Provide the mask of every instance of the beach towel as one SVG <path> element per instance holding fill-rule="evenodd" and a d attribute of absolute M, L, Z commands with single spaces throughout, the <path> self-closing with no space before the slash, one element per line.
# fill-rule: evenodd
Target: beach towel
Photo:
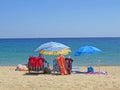
<path fill-rule="evenodd" d="M 62 55 L 56 59 L 58 64 L 59 64 L 60 70 L 60 74 L 62 75 L 66 75 L 67 73 L 65 62 L 65 57 Z"/>
<path fill-rule="evenodd" d="M 24 65 L 20 64 L 19 63 L 16 67 L 15 71 L 28 71 L 28 68 Z"/>
<path fill-rule="evenodd" d="M 72 74 L 92 74 L 101 75 L 99 74 L 103 75 L 107 75 L 109 73 L 105 72 L 86 72 L 74 71 L 76 72 L 72 72 Z"/>

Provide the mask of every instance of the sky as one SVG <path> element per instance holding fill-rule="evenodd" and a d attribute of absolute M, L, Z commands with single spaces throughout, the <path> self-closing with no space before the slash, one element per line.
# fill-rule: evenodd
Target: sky
<path fill-rule="evenodd" d="M 0 38 L 45 38 L 70 37 L 120 37 L 120 0 L 0 0 Z"/>

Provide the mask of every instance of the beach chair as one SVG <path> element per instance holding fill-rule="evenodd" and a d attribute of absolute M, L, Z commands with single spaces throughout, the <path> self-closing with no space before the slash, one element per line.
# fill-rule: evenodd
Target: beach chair
<path fill-rule="evenodd" d="M 60 68 L 56 60 L 57 59 L 53 60 L 53 70 L 52 70 L 54 74 L 57 73 L 57 74 L 60 73 Z"/>
<path fill-rule="evenodd" d="M 41 57 L 29 57 L 28 67 L 29 73 L 37 72 L 38 73 L 44 73 L 44 65 L 45 59 Z"/>
<path fill-rule="evenodd" d="M 65 58 L 66 69 L 68 74 L 71 74 L 72 69 L 72 65 L 73 61 L 71 58 Z"/>

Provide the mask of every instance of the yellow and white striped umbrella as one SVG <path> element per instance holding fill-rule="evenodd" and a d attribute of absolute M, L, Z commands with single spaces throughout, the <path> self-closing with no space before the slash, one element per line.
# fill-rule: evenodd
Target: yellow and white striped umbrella
<path fill-rule="evenodd" d="M 41 49 L 40 54 L 49 55 L 58 55 L 63 54 L 61 55 L 66 55 L 70 52 L 72 51 L 69 49 L 62 49 L 64 50 L 56 51 L 48 51 L 42 50 Z"/>
<path fill-rule="evenodd" d="M 62 54 L 63 55 L 67 55 L 70 51 L 71 53 L 70 47 L 67 46 L 61 43 L 55 42 L 49 42 L 45 43 L 39 46 L 35 51 L 39 51 L 41 53 L 39 54 L 50 55 L 58 55 Z"/>

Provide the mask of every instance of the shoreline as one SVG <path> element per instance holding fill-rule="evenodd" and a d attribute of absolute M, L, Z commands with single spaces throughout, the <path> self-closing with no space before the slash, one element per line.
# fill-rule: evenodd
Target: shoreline
<path fill-rule="evenodd" d="M 106 67 L 109 66 L 107 67 L 112 66 L 120 66 L 120 65 L 100 65 L 100 66 L 105 67 L 104 66 Z M 16 65 L 0 65 L 0 67 L 3 66 L 18 66 Z M 72 66 L 75 67 L 81 67 L 82 65 L 81 65 L 79 66 Z M 97 67 L 98 65 L 90 65 L 93 66 Z M 26 65 L 27 67 L 27 64 L 23 64 L 21 65 Z M 86 66 L 87 68 L 87 65 L 84 65 L 82 66 Z"/>

